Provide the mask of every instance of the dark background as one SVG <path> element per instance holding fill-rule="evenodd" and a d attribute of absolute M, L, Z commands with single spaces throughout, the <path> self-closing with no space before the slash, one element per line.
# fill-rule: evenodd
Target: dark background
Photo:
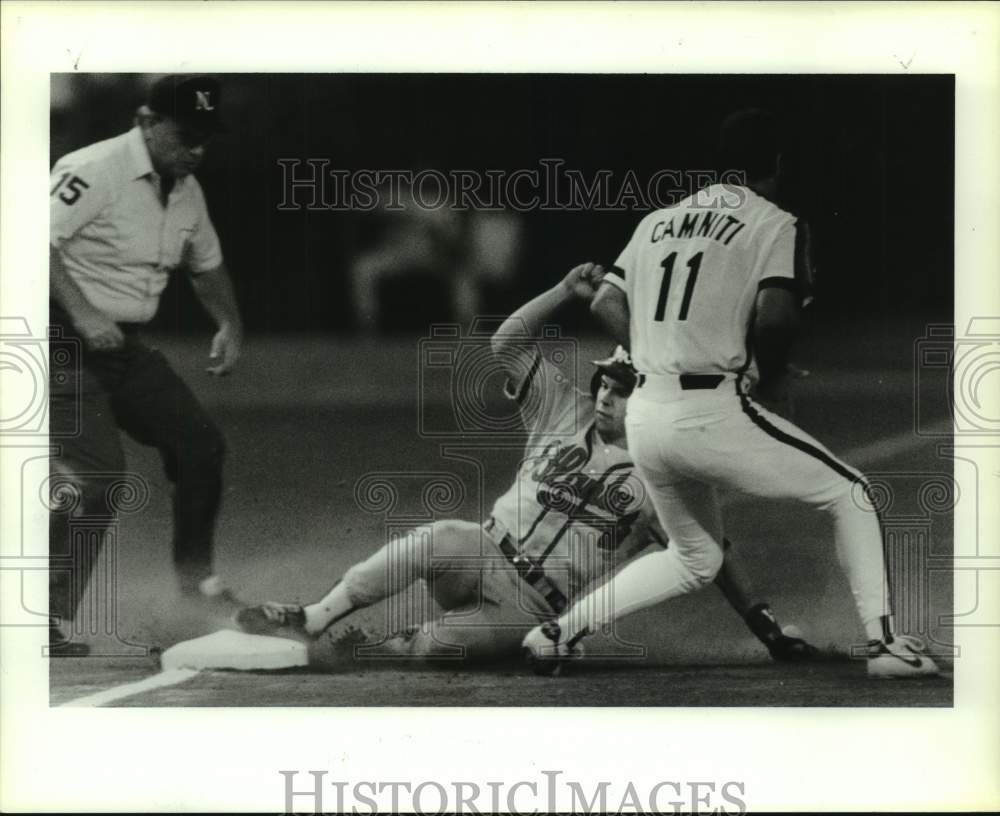
<path fill-rule="evenodd" d="M 941 443 L 950 440 L 948 367 L 923 365 L 916 351 L 930 324 L 952 321 L 954 88 L 953 77 L 790 76 L 384 75 L 237 75 L 225 77 L 224 114 L 231 127 L 199 172 L 250 329 L 238 371 L 223 379 L 204 373 L 211 332 L 181 275 L 167 291 L 157 321 L 156 344 L 224 430 L 227 441 L 226 490 L 216 538 L 218 571 L 245 601 L 306 601 L 320 597 L 345 570 L 386 541 L 396 522 L 363 509 L 354 491 L 366 474 L 456 475 L 468 491 L 456 518 L 483 520 L 524 456 L 522 447 L 491 438 L 447 452 L 445 438 L 424 433 L 424 415 L 434 427 L 447 426 L 465 395 L 450 379 L 431 378 L 415 336 L 357 338 L 347 273 L 353 254 L 371 243 L 366 213 L 278 211 L 283 192 L 278 159 L 325 159 L 343 169 L 538 169 L 539 158 L 557 158 L 588 176 L 601 169 L 646 179 L 656 171 L 711 168 L 716 129 L 727 112 L 751 105 L 768 106 L 785 118 L 790 139 L 788 205 L 813 223 L 819 287 L 793 358 L 813 375 L 797 381 L 789 410 L 797 425 L 870 477 L 889 482 L 896 493 L 892 559 L 901 600 L 900 630 L 922 636 L 934 647 L 951 644 L 952 573 L 939 567 L 953 556 L 952 511 L 917 514 L 918 485 L 953 472 Z M 135 699 L 138 704 L 227 705 L 947 705 L 951 699 L 950 678 L 931 684 L 867 684 L 857 663 L 820 665 L 797 672 L 768 668 L 762 647 L 713 589 L 629 616 L 621 634 L 649 646 L 648 673 L 539 686 L 519 675 L 436 673 L 382 679 L 339 662 L 335 681 L 227 673 Z M 725 508 L 726 529 L 759 597 L 830 653 L 843 654 L 864 636 L 826 526 L 804 508 L 736 496 Z M 171 488 L 155 451 L 126 440 L 128 461 L 150 486 L 150 504 L 121 523 L 119 632 L 135 643 L 165 645 L 206 633 L 190 624 L 170 579 Z M 501 314 L 550 285 L 580 260 L 613 261 L 643 213 L 575 211 L 525 213 L 522 258 L 514 276 L 485 301 L 491 314 Z M 152 75 L 59 75 L 53 79 L 52 157 L 128 129 Z M 393 326 L 412 333 L 441 318 L 448 300 L 424 279 L 394 294 Z M 122 678 L 121 659 L 53 672 L 53 699 L 69 699 Z M 574 360 L 583 384 L 608 341 L 583 336 Z M 388 632 L 388 606 L 377 605 L 341 624 Z M 423 481 L 405 479 L 404 509 L 422 499 Z"/>
<path fill-rule="evenodd" d="M 954 84 L 953 76 L 529 75 L 525 74 L 303 75 L 240 74 L 224 76 L 223 110 L 231 132 L 213 145 L 200 175 L 250 332 L 353 332 L 346 268 L 363 238 L 366 215 L 341 211 L 278 211 L 283 191 L 278 159 L 329 159 L 331 168 L 539 169 L 540 158 L 559 158 L 586 175 L 608 168 L 618 184 L 630 168 L 642 181 L 658 170 L 712 168 L 716 131 L 725 114 L 746 106 L 764 106 L 783 117 L 789 137 L 787 207 L 811 222 L 818 279 L 814 321 L 835 321 L 854 315 L 905 314 L 928 319 L 950 320 L 953 294 Z M 530 211 L 524 218 L 524 244 L 515 278 L 489 292 L 490 313 L 505 313 L 583 260 L 613 261 L 643 212 Z M 70 150 L 128 130 L 151 75 L 54 75 L 51 144 L 53 160 Z M 444 317 L 444 294 L 431 283 L 419 282 L 389 299 L 390 325 L 416 330 Z M 208 325 L 181 276 L 165 294 L 156 328 L 184 331 Z"/>

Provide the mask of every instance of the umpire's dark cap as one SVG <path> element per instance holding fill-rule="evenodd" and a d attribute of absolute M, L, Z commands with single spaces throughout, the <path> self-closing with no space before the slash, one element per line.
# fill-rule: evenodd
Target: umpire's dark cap
<path fill-rule="evenodd" d="M 151 88 L 148 103 L 149 108 L 156 113 L 173 118 L 183 126 L 199 133 L 210 135 L 227 130 L 220 117 L 221 87 L 219 81 L 211 77 L 186 75 L 169 75 L 158 80 Z"/>

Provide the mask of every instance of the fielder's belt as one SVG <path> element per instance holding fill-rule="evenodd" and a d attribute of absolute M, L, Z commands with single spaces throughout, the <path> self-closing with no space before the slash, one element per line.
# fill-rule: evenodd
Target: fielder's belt
<path fill-rule="evenodd" d="M 676 381 L 682 391 L 693 390 L 706 390 L 715 389 L 726 377 L 721 374 L 681 374 L 676 376 Z M 645 386 L 650 379 L 646 374 L 640 373 L 637 376 L 637 382 L 636 387 L 641 388 Z"/>
<path fill-rule="evenodd" d="M 541 594 L 556 613 L 561 614 L 568 605 L 568 599 L 545 574 L 543 567 L 527 556 L 521 553 L 513 539 L 492 516 L 484 525 L 484 530 L 491 535 L 501 552 L 514 568 L 519 577 Z"/>

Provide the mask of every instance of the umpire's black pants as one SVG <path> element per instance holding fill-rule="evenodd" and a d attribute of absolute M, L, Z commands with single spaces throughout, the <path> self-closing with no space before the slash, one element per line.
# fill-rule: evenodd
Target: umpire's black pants
<path fill-rule="evenodd" d="M 50 355 L 69 350 L 79 355 L 81 365 L 75 369 L 50 358 L 50 440 L 53 448 L 50 485 L 61 485 L 64 496 L 50 498 L 50 614 L 72 620 L 95 563 L 95 539 L 98 547 L 108 527 L 116 518 L 123 476 L 129 481 L 119 431 L 123 430 L 138 442 L 159 449 L 168 479 L 173 483 L 173 556 L 182 591 L 194 592 L 199 582 L 212 573 L 213 532 L 221 497 L 224 442 L 222 434 L 183 381 L 173 371 L 162 354 L 140 342 L 134 326 L 122 326 L 126 338 L 122 349 L 97 353 L 86 348 L 62 309 L 52 303 L 49 318 L 53 329 L 69 340 L 68 344 L 50 343 Z M 75 496 L 69 501 L 64 497 L 67 490 Z"/>

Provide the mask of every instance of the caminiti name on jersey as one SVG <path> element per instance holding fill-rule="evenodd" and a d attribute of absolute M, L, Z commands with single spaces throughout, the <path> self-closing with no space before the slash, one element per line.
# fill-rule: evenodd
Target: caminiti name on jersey
<path fill-rule="evenodd" d="M 670 207 L 655 211 L 643 219 L 605 280 L 621 289 L 627 296 L 631 315 L 630 336 L 632 359 L 638 371 L 649 374 L 717 373 L 738 371 L 748 363 L 746 332 L 759 288 L 778 285 L 798 290 L 796 265 L 803 257 L 796 217 L 747 188 L 714 184 Z"/>

